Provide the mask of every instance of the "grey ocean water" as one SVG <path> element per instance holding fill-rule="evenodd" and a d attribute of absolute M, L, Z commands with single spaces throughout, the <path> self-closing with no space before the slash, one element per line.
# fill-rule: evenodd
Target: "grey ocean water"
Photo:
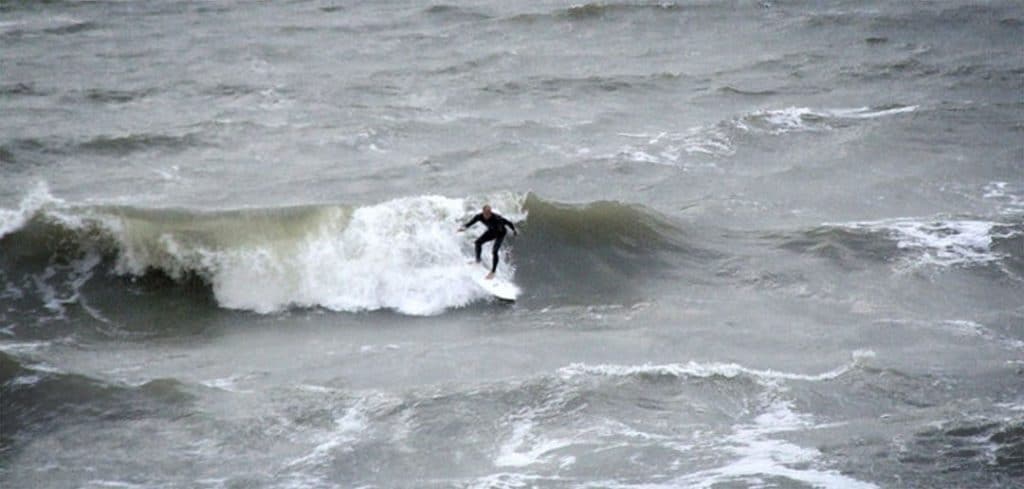
<path fill-rule="evenodd" d="M 782 1 L 572 2 L 84 1 L 0 1 L 0 486 L 7 488 L 334 488 L 1017 487 L 1024 482 L 1024 7 L 1019 1 Z M 517 223 L 521 236 L 508 239 L 500 272 L 524 289 L 514 306 L 490 301 L 467 275 L 472 236 L 454 230 L 485 202 Z"/>

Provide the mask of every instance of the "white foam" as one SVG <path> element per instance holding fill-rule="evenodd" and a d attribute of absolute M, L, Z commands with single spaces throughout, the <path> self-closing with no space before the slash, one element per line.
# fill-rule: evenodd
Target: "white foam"
<path fill-rule="evenodd" d="M 458 234 L 454 231 L 468 216 L 476 212 L 483 201 L 427 196 L 403 198 L 355 209 L 325 207 L 312 212 L 301 225 L 280 221 L 267 221 L 272 229 L 249 226 L 244 217 L 233 216 L 220 228 L 216 217 L 197 217 L 195 221 L 154 221 L 100 208 L 67 208 L 61 200 L 52 197 L 44 184 L 40 184 L 24 197 L 18 209 L 0 209 L 0 237 L 20 229 L 34 216 L 44 211 L 46 219 L 70 230 L 102 229 L 112 238 L 118 248 L 117 273 L 140 276 L 155 268 L 177 279 L 193 273 L 207 279 L 220 306 L 269 313 L 293 306 L 320 307 L 343 311 L 391 309 L 407 314 L 430 315 L 488 297 L 472 280 L 471 269 L 464 264 L 471 254 L 472 239 L 479 231 Z M 61 315 L 65 304 L 79 300 L 78 288 L 91 277 L 92 269 L 101 261 L 98 248 L 88 249 L 84 257 L 73 262 L 69 271 L 65 266 L 51 267 L 33 280 L 47 307 Z M 524 219 L 522 195 L 500 194 L 489 201 L 497 211 L 515 222 Z M 506 245 L 499 276 L 510 281 L 514 273 Z M 51 285 L 52 278 L 71 274 L 69 284 Z"/>
<path fill-rule="evenodd" d="M 581 434 L 592 434 L 599 438 L 614 438 L 618 439 L 625 438 L 632 439 L 633 442 L 640 441 L 657 441 L 669 445 L 674 445 L 678 448 L 683 448 L 684 446 L 676 442 L 668 436 L 640 431 L 618 420 L 610 418 L 602 418 L 598 424 L 581 431 Z"/>
<path fill-rule="evenodd" d="M 50 265 L 40 274 L 32 277 L 32 281 L 46 309 L 56 313 L 57 318 L 63 318 L 65 314 L 65 305 L 70 304 L 80 303 L 87 313 L 104 322 L 110 322 L 97 311 L 81 300 L 81 287 L 90 279 L 96 266 L 101 262 L 101 258 L 97 252 L 90 250 L 65 265 Z M 60 282 L 55 285 L 50 282 L 55 277 L 59 277 Z"/>
<path fill-rule="evenodd" d="M 984 198 L 997 199 L 1005 197 L 1008 183 L 1001 181 L 987 183 L 984 188 L 985 192 L 983 196 Z"/>
<path fill-rule="evenodd" d="M 1009 350 L 1024 350 L 1024 341 L 1008 337 L 997 332 L 977 322 L 970 320 L 947 320 L 937 323 L 947 328 L 957 335 L 977 338 L 986 341 L 994 343 Z M 929 321 L 888 320 L 889 322 L 898 323 L 906 323 L 928 328 L 932 327 L 933 323 Z"/>
<path fill-rule="evenodd" d="M 626 146 L 620 150 L 619 155 L 632 161 L 679 166 L 686 168 L 705 167 L 715 167 L 710 163 L 699 163 L 684 160 L 683 155 L 702 154 L 710 156 L 729 156 L 735 152 L 731 141 L 726 133 L 718 127 L 695 127 L 683 132 L 662 132 L 657 134 L 637 133 L 622 133 L 618 135 L 634 139 L 644 139 L 643 146 L 635 145 Z"/>
<path fill-rule="evenodd" d="M 20 299 L 24 297 L 24 292 L 13 283 L 7 282 L 3 291 L 4 292 L 0 292 L 0 299 Z"/>
<path fill-rule="evenodd" d="M 996 201 L 1002 205 L 999 211 L 1002 214 L 1013 214 L 1024 213 L 1024 187 L 1017 185 L 1013 185 L 1004 181 L 994 181 L 985 185 L 983 189 L 984 191 L 983 198 Z"/>
<path fill-rule="evenodd" d="M 707 441 L 708 447 L 728 453 L 732 458 L 719 466 L 694 472 L 660 482 L 633 483 L 608 480 L 587 483 L 582 487 L 603 487 L 625 489 L 709 488 L 727 486 L 774 487 L 777 482 L 765 480 L 769 478 L 780 478 L 814 487 L 860 489 L 876 488 L 876 485 L 846 476 L 835 470 L 820 467 L 822 455 L 820 451 L 812 447 L 804 447 L 776 437 L 780 433 L 818 429 L 831 425 L 815 425 L 811 416 L 795 411 L 789 401 L 774 400 L 751 422 L 735 426 L 732 432 Z"/>
<path fill-rule="evenodd" d="M 858 351 L 853 354 L 854 360 L 847 365 L 819 374 L 805 374 L 782 372 L 770 369 L 753 369 L 734 363 L 703 363 L 692 361 L 682 364 L 677 363 L 660 365 L 647 364 L 636 366 L 610 365 L 591 365 L 576 363 L 559 369 L 559 375 L 566 380 L 585 375 L 592 375 L 616 377 L 625 377 L 639 375 L 647 375 L 706 378 L 717 376 L 732 378 L 747 374 L 760 382 L 771 382 L 783 380 L 821 381 L 835 379 L 853 368 L 861 359 L 872 356 L 871 352 Z"/>
<path fill-rule="evenodd" d="M 335 388 L 324 386 L 312 384 L 300 384 L 296 387 L 300 390 L 311 392 L 319 394 L 330 394 L 339 392 L 339 390 Z"/>
<path fill-rule="evenodd" d="M 251 377 L 247 375 L 233 375 L 233 376 L 200 381 L 200 384 L 208 387 L 235 393 L 247 393 L 251 391 L 241 389 L 238 387 L 238 383 Z"/>
<path fill-rule="evenodd" d="M 732 156 L 736 151 L 732 135 L 738 131 L 742 133 L 764 133 L 776 135 L 798 132 L 815 132 L 831 130 L 846 120 L 871 119 L 909 113 L 917 110 L 917 105 L 885 109 L 873 109 L 866 107 L 852 108 L 814 109 L 806 107 L 792 107 L 754 111 L 714 125 L 693 127 L 684 131 L 665 131 L 656 133 L 636 132 L 621 132 L 619 136 L 643 141 L 622 147 L 614 157 L 636 162 L 677 166 L 685 169 L 716 168 L 715 164 L 707 161 L 691 160 L 683 156 L 698 154 L 714 157 Z"/>
<path fill-rule="evenodd" d="M 574 444 L 572 439 L 557 439 L 533 432 L 538 420 L 554 414 L 561 416 L 570 415 L 585 406 L 579 406 L 567 412 L 566 408 L 568 391 L 561 390 L 546 396 L 544 402 L 537 406 L 527 406 L 509 417 L 506 423 L 512 427 L 511 434 L 507 440 L 501 444 L 493 461 L 496 467 L 524 467 L 532 465 L 549 463 L 554 459 L 556 450 Z M 565 463 L 564 456 L 559 462 Z"/>
<path fill-rule="evenodd" d="M 693 488 L 710 488 L 720 484 L 760 481 L 766 476 L 780 477 L 808 484 L 815 487 L 862 489 L 878 487 L 873 484 L 848 477 L 834 470 L 815 469 L 812 464 L 822 456 L 818 449 L 802 447 L 770 435 L 788 431 L 814 429 L 815 425 L 808 415 L 795 412 L 789 402 L 777 401 L 768 406 L 767 410 L 755 418 L 753 423 L 739 426 L 733 433 L 724 439 L 726 449 L 739 457 L 722 466 L 689 474 L 673 482 Z"/>
<path fill-rule="evenodd" d="M 11 354 L 19 355 L 31 355 L 36 354 L 41 350 L 51 346 L 51 342 L 41 341 L 36 342 L 0 342 L 0 351 Z"/>
<path fill-rule="evenodd" d="M 494 473 L 479 478 L 469 485 L 469 489 L 519 489 L 529 487 L 535 487 L 534 482 L 542 478 L 538 476 L 529 474 L 513 473 Z"/>
<path fill-rule="evenodd" d="M 520 419 L 514 423 L 512 436 L 500 447 L 498 456 L 494 459 L 494 465 L 500 467 L 522 467 L 545 462 L 549 460 L 553 451 L 572 444 L 567 440 L 554 440 L 531 434 L 534 425 L 531 419 Z"/>
<path fill-rule="evenodd" d="M 63 201 L 52 196 L 45 182 L 39 182 L 22 198 L 17 209 L 0 209 L 0 238 L 20 229 L 40 211 L 46 208 L 63 204 Z"/>
<path fill-rule="evenodd" d="M 824 122 L 828 113 L 814 111 L 805 107 L 790 107 L 782 109 L 756 111 L 740 119 L 736 123 L 739 128 L 749 131 L 763 130 L 776 135 L 799 131 L 813 131 L 824 130 L 829 128 Z"/>
<path fill-rule="evenodd" d="M 996 403 L 995 406 L 1012 411 L 1017 412 L 1024 412 L 1024 400 L 1021 401 L 1000 403 Z"/>
<path fill-rule="evenodd" d="M 852 361 L 848 364 L 821 374 L 802 374 L 750 368 L 733 363 L 697 363 L 630 366 L 573 364 L 558 371 L 562 378 L 568 380 L 583 375 L 595 375 L 606 376 L 661 375 L 704 378 L 714 376 L 733 378 L 739 376 L 750 376 L 769 387 L 765 394 L 766 408 L 748 423 L 738 425 L 727 435 L 703 442 L 711 444 L 706 447 L 732 455 L 729 460 L 717 467 L 701 470 L 662 482 L 635 484 L 617 481 L 603 481 L 585 484 L 584 487 L 653 488 L 685 487 L 708 488 L 734 484 L 766 485 L 768 478 L 778 478 L 819 487 L 833 487 L 857 489 L 872 488 L 877 486 L 844 475 L 837 471 L 820 467 L 822 455 L 817 449 L 798 445 L 777 437 L 779 433 L 820 429 L 831 425 L 815 424 L 811 416 L 795 411 L 791 403 L 776 396 L 779 390 L 775 383 L 779 380 L 824 381 L 836 378 L 866 359 L 875 357 L 874 351 L 858 350 L 852 353 Z M 636 440 L 653 441 L 684 453 L 690 452 L 696 445 L 670 441 L 663 436 L 639 432 L 616 421 L 605 423 L 583 433 L 595 434 L 601 437 L 612 435 L 625 436 Z M 695 441 L 707 438 L 694 433 Z M 512 442 L 522 437 L 512 436 Z"/>
<path fill-rule="evenodd" d="M 398 199 L 355 209 L 349 216 L 342 208 L 324 210 L 301 235 L 236 237 L 222 236 L 197 238 L 186 229 L 167 232 L 157 237 L 143 234 L 129 222 L 114 220 L 106 224 L 122 245 L 117 267 L 119 273 L 139 275 L 154 267 L 178 278 L 191 271 L 209 280 L 218 303 L 224 307 L 267 313 L 293 306 L 320 307 L 342 311 L 390 309 L 412 315 L 431 315 L 488 296 L 473 282 L 465 263 L 471 254 L 473 232 L 459 234 L 454 231 L 478 208 L 478 203 L 438 196 L 423 196 Z M 520 196 L 502 195 L 490 201 L 495 210 L 514 221 L 523 219 Z M 514 272 L 508 260 L 508 246 L 499 275 L 509 280 Z"/>
<path fill-rule="evenodd" d="M 815 109 L 804 107 L 793 107 L 756 111 L 739 118 L 733 122 L 738 129 L 749 132 L 766 132 L 770 134 L 779 135 L 794 132 L 811 132 L 832 130 L 842 119 L 870 119 L 914 112 L 918 106 L 907 106 L 887 109 L 872 109 L 867 107 L 853 108 Z"/>
<path fill-rule="evenodd" d="M 26 386 L 35 384 L 42 380 L 42 376 L 38 375 L 24 375 L 22 376 L 18 376 L 13 379 L 8 381 L 7 386 L 11 387 Z"/>
<path fill-rule="evenodd" d="M 863 107 L 854 109 L 833 109 L 825 112 L 828 115 L 839 118 L 864 119 L 876 118 L 900 114 L 904 114 L 916 111 L 919 106 L 905 106 L 903 107 L 896 107 L 888 109 L 874 110 L 867 107 Z"/>
<path fill-rule="evenodd" d="M 897 242 L 897 248 L 918 252 L 915 265 L 932 265 L 945 267 L 957 265 L 981 264 L 1000 260 L 1004 256 L 991 250 L 993 238 L 1007 238 L 1012 236 L 1013 232 L 1005 229 L 1003 225 L 994 222 L 975 220 L 925 220 L 906 218 L 877 221 L 852 223 L 839 225 L 853 229 L 864 229 L 886 233 Z"/>
<path fill-rule="evenodd" d="M 347 451 L 351 451 L 351 445 L 368 427 L 366 412 L 365 401 L 362 399 L 344 411 L 343 415 L 334 419 L 334 430 L 314 437 L 315 446 L 311 452 L 288 463 L 286 467 L 307 466 L 319 466 L 328 461 L 331 453 L 339 449 Z"/>

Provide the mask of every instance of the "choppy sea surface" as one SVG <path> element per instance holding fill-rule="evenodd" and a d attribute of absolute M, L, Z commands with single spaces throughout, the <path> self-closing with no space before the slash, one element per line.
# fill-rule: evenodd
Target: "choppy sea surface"
<path fill-rule="evenodd" d="M 0 486 L 7 488 L 1006 488 L 1024 485 L 1024 6 L 1014 0 L 882 2 L 844 0 L 599 2 L 97 1 L 0 1 Z M 516 223 L 521 234 L 507 238 L 499 274 L 524 290 L 515 305 L 493 301 L 475 284 L 466 265 L 477 230 L 454 232 L 485 202 Z"/>

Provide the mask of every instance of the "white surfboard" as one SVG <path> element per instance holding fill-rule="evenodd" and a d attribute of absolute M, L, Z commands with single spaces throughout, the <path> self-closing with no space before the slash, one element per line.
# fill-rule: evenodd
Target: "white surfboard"
<path fill-rule="evenodd" d="M 476 283 L 483 289 L 498 299 L 505 301 L 514 302 L 520 293 L 520 288 L 513 283 L 496 276 L 490 279 L 485 278 L 489 271 L 486 269 L 482 270 L 477 264 L 471 264 L 471 269 L 470 273 Z"/>

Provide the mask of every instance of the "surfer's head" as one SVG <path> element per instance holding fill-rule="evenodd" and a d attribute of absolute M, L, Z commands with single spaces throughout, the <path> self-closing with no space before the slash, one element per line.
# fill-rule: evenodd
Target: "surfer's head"
<path fill-rule="evenodd" d="M 490 218 L 492 214 L 492 211 L 490 206 L 488 205 L 484 205 L 482 209 L 482 213 L 485 218 Z"/>

